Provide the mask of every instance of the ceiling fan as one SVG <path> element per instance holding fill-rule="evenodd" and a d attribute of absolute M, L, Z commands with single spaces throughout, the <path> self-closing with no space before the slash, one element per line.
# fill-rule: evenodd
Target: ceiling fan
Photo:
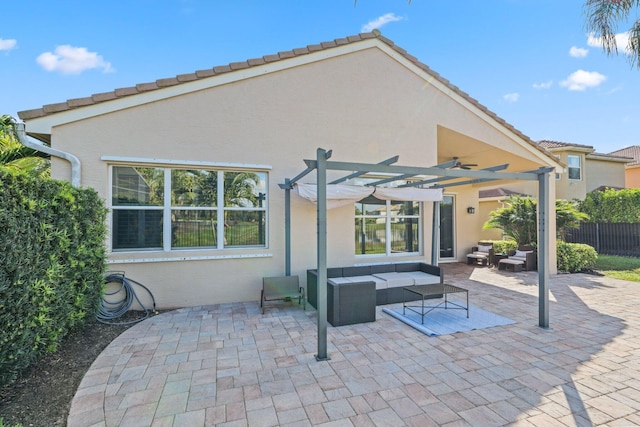
<path fill-rule="evenodd" d="M 472 168 L 470 167 L 475 167 L 479 165 L 472 163 L 461 163 L 458 159 L 458 157 L 452 157 L 455 162 L 453 166 L 451 167 L 452 169 L 457 168 L 466 170 L 470 170 Z"/>

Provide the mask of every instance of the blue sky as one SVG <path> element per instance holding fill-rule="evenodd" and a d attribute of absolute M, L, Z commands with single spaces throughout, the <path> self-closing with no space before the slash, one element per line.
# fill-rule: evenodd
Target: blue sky
<path fill-rule="evenodd" d="M 631 68 L 624 55 L 608 57 L 585 31 L 584 0 L 415 0 L 409 3 L 405 0 L 347 0 L 264 1 L 236 0 L 118 0 L 72 1 L 20 0 L 4 6 L 5 15 L 0 31 L 0 78 L 3 84 L 0 100 L 0 113 L 18 117 L 16 112 L 125 87 L 340 38 L 377 28 L 384 35 L 534 140 L 547 139 L 594 146 L 598 152 L 606 153 L 640 143 L 640 71 Z"/>

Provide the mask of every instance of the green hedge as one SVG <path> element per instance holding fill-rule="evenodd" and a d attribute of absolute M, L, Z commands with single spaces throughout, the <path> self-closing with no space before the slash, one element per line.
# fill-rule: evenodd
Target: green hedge
<path fill-rule="evenodd" d="M 577 273 L 594 267 L 597 260 L 597 252 L 592 246 L 584 244 L 572 243 L 557 241 L 557 268 L 559 272 Z"/>
<path fill-rule="evenodd" d="M 94 190 L 73 188 L 68 182 L 36 179 L 23 175 L 15 175 L 0 171 L 0 274 L 0 385 L 12 382 L 18 374 L 47 352 L 55 351 L 62 339 L 70 332 L 82 325 L 86 318 L 95 315 L 102 291 L 106 252 L 104 248 L 106 208 Z"/>

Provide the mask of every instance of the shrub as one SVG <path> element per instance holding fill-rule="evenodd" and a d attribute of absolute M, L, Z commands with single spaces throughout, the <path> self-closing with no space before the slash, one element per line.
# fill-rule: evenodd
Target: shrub
<path fill-rule="evenodd" d="M 65 182 L 0 172 L 0 266 L 0 386 L 13 381 L 21 371 L 37 360 L 42 354 L 56 350 L 63 337 L 83 324 L 86 317 L 95 315 L 101 296 L 106 253 L 104 245 L 106 209 L 95 191 L 88 189 L 77 189 Z"/>
<path fill-rule="evenodd" d="M 559 242 L 557 244 L 557 268 L 559 272 L 565 272 L 574 273 L 583 271 L 592 268 L 595 264 L 597 260 L 597 253 L 593 247 L 585 244 Z"/>
<path fill-rule="evenodd" d="M 513 240 L 496 240 L 494 241 L 487 241 L 493 245 L 494 253 L 497 254 L 503 254 L 501 253 L 507 254 L 511 251 L 515 251 L 518 247 L 517 241 Z"/>
<path fill-rule="evenodd" d="M 619 190 L 608 188 L 601 191 L 595 191 L 588 193 L 584 201 L 579 202 L 579 209 L 590 217 L 588 222 L 613 223 L 635 223 L 640 222 L 640 188 L 621 189 Z"/>

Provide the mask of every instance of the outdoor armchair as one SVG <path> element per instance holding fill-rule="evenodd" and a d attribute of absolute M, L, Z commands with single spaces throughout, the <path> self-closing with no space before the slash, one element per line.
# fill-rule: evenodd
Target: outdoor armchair
<path fill-rule="evenodd" d="M 303 307 L 306 311 L 306 303 L 304 293 L 304 288 L 299 286 L 299 276 L 280 276 L 278 277 L 267 277 L 263 278 L 263 287 L 261 291 L 260 304 L 262 314 L 264 314 L 264 304 L 268 301 L 281 301 L 290 300 L 294 298 L 298 298 L 298 305 L 302 301 Z"/>
<path fill-rule="evenodd" d="M 467 264 L 473 264 L 480 263 L 485 266 L 494 263 L 494 252 L 493 245 L 489 242 L 484 243 L 480 241 L 477 246 L 472 246 L 472 252 L 467 255 Z"/>

